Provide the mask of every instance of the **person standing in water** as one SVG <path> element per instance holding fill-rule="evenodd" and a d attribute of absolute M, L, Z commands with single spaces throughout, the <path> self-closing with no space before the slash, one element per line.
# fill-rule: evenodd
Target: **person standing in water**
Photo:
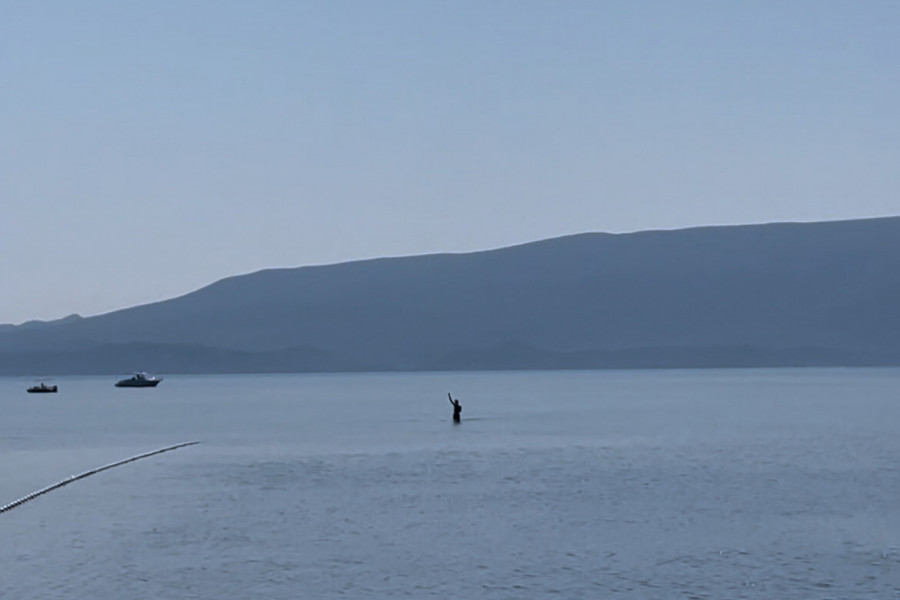
<path fill-rule="evenodd" d="M 448 392 L 448 397 L 450 402 L 453 406 L 453 423 L 460 423 L 461 419 L 461 414 L 462 408 L 460 403 L 458 399 L 453 399 L 451 394 Z"/>

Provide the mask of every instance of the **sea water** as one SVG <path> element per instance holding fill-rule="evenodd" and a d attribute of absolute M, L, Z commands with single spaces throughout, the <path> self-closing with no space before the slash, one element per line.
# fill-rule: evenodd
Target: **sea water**
<path fill-rule="evenodd" d="M 80 480 L 0 514 L 0 596 L 13 599 L 429 598 L 507 599 L 564 598 L 900 598 L 900 369 L 795 370 L 608 371 L 414 374 L 170 376 L 156 389 L 117 389 L 109 377 L 60 377 L 58 394 L 26 394 L 29 378 L 0 378 L 0 505 L 92 468 L 177 443 L 198 440 L 200 444 L 147 458 Z M 463 403 L 462 423 L 454 426 L 448 391 Z"/>

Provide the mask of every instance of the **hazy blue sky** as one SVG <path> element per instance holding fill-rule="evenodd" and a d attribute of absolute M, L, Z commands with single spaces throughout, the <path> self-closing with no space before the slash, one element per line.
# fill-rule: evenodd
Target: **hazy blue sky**
<path fill-rule="evenodd" d="M 225 276 L 271 267 L 328 263 L 368 257 L 486 249 L 572 233 L 791 220 L 826 220 L 900 214 L 900 1 L 610 1 L 340 1 L 0 1 L 0 323 L 94 314 L 186 293 Z"/>

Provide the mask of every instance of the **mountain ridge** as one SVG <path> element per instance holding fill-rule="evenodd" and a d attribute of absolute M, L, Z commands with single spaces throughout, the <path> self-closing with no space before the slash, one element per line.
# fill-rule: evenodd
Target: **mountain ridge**
<path fill-rule="evenodd" d="M 224 278 L 183 296 L 91 317 L 44 323 L 39 327 L 0 326 L 0 374 L 15 356 L 68 352 L 89 354 L 102 345 L 152 344 L 226 350 L 221 363 L 208 368 L 245 370 L 261 355 L 290 370 L 306 369 L 275 357 L 290 348 L 307 347 L 327 358 L 318 366 L 325 370 L 436 370 L 458 368 L 516 368 L 521 363 L 537 368 L 603 368 L 607 365 L 760 366 L 835 364 L 900 364 L 900 346 L 895 337 L 900 318 L 900 216 L 844 221 L 701 227 L 624 233 L 582 233 L 478 252 L 377 258 L 333 264 L 271 269 Z M 731 362 L 702 357 L 717 348 L 756 348 L 759 352 L 733 352 Z M 516 344 L 536 350 L 528 360 L 512 351 Z"/>

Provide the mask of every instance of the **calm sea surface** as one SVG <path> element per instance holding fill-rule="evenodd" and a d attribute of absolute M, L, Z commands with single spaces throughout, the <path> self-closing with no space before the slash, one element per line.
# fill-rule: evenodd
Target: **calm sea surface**
<path fill-rule="evenodd" d="M 57 378 L 58 395 L 26 395 L 30 378 L 0 378 L 0 505 L 83 471 L 172 444 L 196 440 L 202 443 L 135 462 L 75 482 L 0 515 L 0 596 L 11 599 L 434 598 L 500 599 L 571 598 L 731 598 L 801 599 L 900 598 L 900 369 L 639 371 L 339 375 L 169 376 L 157 389 L 116 389 L 109 377 Z M 447 391 L 462 400 L 463 423 L 453 426 Z"/>

